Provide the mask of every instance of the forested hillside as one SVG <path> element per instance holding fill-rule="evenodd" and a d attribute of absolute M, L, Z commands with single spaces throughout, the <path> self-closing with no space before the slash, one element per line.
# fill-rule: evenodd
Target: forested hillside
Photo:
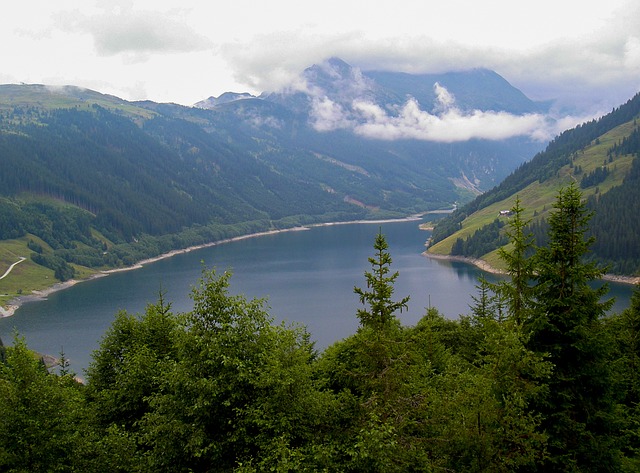
<path fill-rule="evenodd" d="M 530 255 L 531 241 L 525 236 L 522 209 L 517 206 L 508 225 L 511 249 L 502 253 L 509 277 L 496 285 L 481 281 L 470 314 L 449 321 L 432 306 L 413 328 L 401 326 L 395 314 L 405 309 L 409 296 L 395 298 L 392 259 L 384 235 L 378 234 L 363 285 L 353 288 L 363 307 L 354 314 L 360 321 L 358 332 L 318 353 L 304 327 L 275 325 L 263 302 L 229 294 L 230 274 L 206 271 L 192 293 L 193 311 L 177 315 L 162 295 L 141 314 L 119 313 L 103 338 L 86 374 L 87 384 L 77 383 L 62 354 L 58 367 L 49 372 L 19 337 L 0 351 L 0 464 L 2 471 L 243 472 L 285 471 L 403 472 L 412 471 L 499 472 L 637 472 L 640 465 L 640 291 L 633 295 L 631 308 L 608 317 L 607 286 L 594 286 L 603 269 L 587 260 L 589 214 L 577 184 L 560 193 L 549 217 L 549 244 Z"/>
<path fill-rule="evenodd" d="M 352 130 L 318 124 L 317 96 L 298 92 L 285 92 L 254 97 L 238 94 L 204 102 L 212 109 L 148 102 L 131 102 L 77 87 L 50 87 L 42 85 L 0 85 L 0 268 L 7 268 L 24 256 L 27 260 L 3 283 L 2 304 L 25 290 L 42 289 L 55 280 L 85 277 L 97 270 L 124 266 L 174 250 L 244 234 L 321 222 L 402 217 L 435 209 L 450 208 L 454 202 L 466 201 L 501 178 L 542 146 L 524 135 L 501 140 L 471 140 L 449 143 L 410 138 L 388 139 L 359 135 Z M 395 75 L 366 79 L 367 96 L 381 106 L 402 105 L 410 88 L 420 100 L 434 100 L 434 81 L 441 80 L 460 95 L 460 109 L 492 106 L 522 114 L 543 109 L 490 70 L 437 76 Z M 362 92 L 355 69 L 336 59 L 304 71 L 309 89 L 348 104 L 359 98 L 349 94 Z"/>
<path fill-rule="evenodd" d="M 253 158 L 210 139 L 202 129 L 190 123 L 176 120 L 170 123 L 161 117 L 149 118 L 142 129 L 129 118 L 94 105 L 83 110 L 63 109 L 14 108 L 2 114 L 0 145 L 0 240 L 23 239 L 34 242 L 34 261 L 55 270 L 57 279 L 67 279 L 74 274 L 73 264 L 91 267 L 120 266 L 173 249 L 245 233 L 277 227 L 279 219 L 290 218 L 279 225 L 290 226 L 311 221 L 365 217 L 366 211 L 296 178 L 278 173 Z M 164 126 L 172 131 L 161 138 L 166 141 L 176 141 L 170 145 L 158 139 L 157 130 Z"/>
<path fill-rule="evenodd" d="M 583 190 L 589 208 L 596 213 L 588 233 L 596 238 L 590 257 L 608 266 L 611 273 L 631 275 L 640 273 L 640 229 L 636 216 L 640 205 L 639 183 L 640 161 L 639 123 L 640 113 L 640 94 L 626 103 L 605 116 L 563 133 L 551 142 L 545 151 L 538 154 L 530 161 L 521 166 L 498 186 L 457 210 L 448 218 L 441 221 L 434 229 L 430 252 L 483 258 L 495 261 L 495 250 L 506 242 L 504 229 L 509 214 L 501 216 L 500 211 L 509 211 L 518 196 L 530 222 L 530 229 L 539 245 L 544 244 L 548 227 L 546 219 L 557 190 L 577 182 Z"/>

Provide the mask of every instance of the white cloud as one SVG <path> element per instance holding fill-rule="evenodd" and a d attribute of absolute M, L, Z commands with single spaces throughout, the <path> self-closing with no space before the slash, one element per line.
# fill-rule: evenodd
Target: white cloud
<path fill-rule="evenodd" d="M 204 50 L 212 47 L 212 42 L 204 36 L 197 33 L 184 22 L 174 18 L 169 12 L 165 12 L 150 10 L 134 10 L 131 5 L 116 5 L 115 9 L 106 7 L 103 11 L 90 14 L 82 14 L 76 11 L 62 13 L 57 16 L 59 23 L 63 30 L 89 34 L 93 39 L 96 52 L 102 56 L 123 55 L 127 63 L 133 63 L 146 60 L 150 54 L 169 53 L 183 53 Z"/>
<path fill-rule="evenodd" d="M 247 81 L 260 90 L 277 90 L 304 68 L 332 56 L 337 56 L 364 70 L 392 70 L 413 73 L 435 73 L 481 67 L 495 70 L 534 100 L 559 100 L 560 105 L 594 113 L 603 113 L 625 101 L 640 89 L 640 64 L 638 48 L 638 32 L 640 28 L 640 6 L 630 2 L 614 0 L 606 5 L 569 2 L 538 1 L 535 8 L 527 8 L 516 2 L 487 1 L 470 3 L 457 0 L 447 6 L 439 4 L 405 9 L 405 15 L 398 14 L 404 2 L 399 2 L 397 10 L 383 9 L 388 18 L 379 20 L 378 29 L 368 28 L 368 22 L 374 23 L 371 12 L 364 13 L 362 18 L 340 31 L 327 25 L 322 28 L 294 28 L 284 31 L 261 33 L 248 42 L 227 43 L 223 48 L 224 56 L 240 81 Z"/>
<path fill-rule="evenodd" d="M 394 108 L 390 106 L 385 107 L 362 98 L 355 97 L 350 104 L 342 104 L 332 100 L 326 96 L 313 97 L 310 118 L 311 125 L 318 131 L 323 132 L 344 129 L 365 137 L 382 140 L 393 140 L 412 139 L 439 142 L 456 142 L 474 139 L 489 140 L 502 140 L 518 136 L 524 136 L 536 141 L 547 141 L 562 131 L 584 121 L 585 117 L 566 116 L 557 118 L 536 113 L 517 115 L 505 112 L 475 110 L 462 112 L 455 104 L 455 97 L 444 87 L 437 83 L 433 86 L 437 97 L 437 105 L 432 112 L 424 111 L 415 99 L 411 98 L 401 107 Z"/>
<path fill-rule="evenodd" d="M 434 109 L 435 112 L 445 112 L 451 109 L 455 104 L 455 99 L 452 94 L 449 93 L 447 89 L 436 82 L 434 85 L 434 91 L 436 95 L 436 105 Z"/>
<path fill-rule="evenodd" d="M 309 2 L 293 0 L 203 2 L 196 0 L 66 0 L 62 2 L 38 1 L 8 3 L 0 18 L 0 55 L 3 59 L 2 80 L 9 81 L 70 83 L 89 87 L 102 84 L 101 89 L 130 99 L 144 98 L 188 104 L 228 91 L 259 93 L 290 86 L 301 69 L 335 55 L 364 70 L 396 70 L 415 73 L 433 73 L 482 67 L 495 70 L 533 99 L 560 99 L 566 104 L 585 109 L 607 111 L 623 102 L 640 89 L 640 5 L 631 0 L 611 0 L 600 2 L 537 0 L 535 4 L 500 0 L 429 2 L 402 0 L 378 3 L 374 9 L 365 0 Z"/>
<path fill-rule="evenodd" d="M 530 114 L 518 116 L 503 112 L 484 111 L 476 110 L 469 113 L 464 113 L 454 107 L 441 114 L 432 114 L 420 109 L 416 100 L 409 100 L 401 110 L 399 116 L 380 115 L 356 127 L 354 131 L 358 134 L 376 139 L 413 139 L 444 142 L 466 141 L 472 139 L 501 140 L 515 136 L 537 136 L 540 129 L 544 127 L 545 123 L 544 116 L 537 114 Z"/>
<path fill-rule="evenodd" d="M 310 119 L 311 124 L 317 131 L 324 132 L 340 129 L 352 129 L 354 125 L 347 112 L 343 109 L 341 105 L 326 97 L 320 98 L 312 98 Z"/>

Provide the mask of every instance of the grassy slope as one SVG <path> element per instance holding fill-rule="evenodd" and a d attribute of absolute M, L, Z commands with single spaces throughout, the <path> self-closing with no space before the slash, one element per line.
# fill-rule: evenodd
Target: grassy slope
<path fill-rule="evenodd" d="M 585 175 L 602 165 L 607 158 L 607 150 L 632 132 L 634 128 L 633 122 L 629 122 L 615 128 L 599 138 L 599 142 L 593 142 L 577 154 L 574 165 L 582 167 L 582 174 L 574 177 L 574 169 L 567 165 L 560 169 L 556 176 L 542 183 L 536 181 L 517 193 L 525 210 L 523 216 L 525 220 L 540 218 L 547 215 L 552 209 L 559 189 L 569 184 L 573 178 L 578 181 Z M 494 221 L 499 214 L 500 210 L 507 210 L 514 206 L 516 195 L 495 203 L 472 214 L 463 221 L 462 229 L 428 249 L 429 254 L 446 255 L 450 254 L 452 246 L 458 238 L 466 238 L 474 233 L 478 229 Z M 609 166 L 610 173 L 603 183 L 582 190 L 585 199 L 596 192 L 596 187 L 600 193 L 605 193 L 614 187 L 620 185 L 631 166 L 633 155 L 617 157 Z M 501 263 L 496 251 L 483 255 L 482 259 L 488 262 L 492 267 L 501 268 Z"/>
<path fill-rule="evenodd" d="M 45 267 L 36 264 L 29 258 L 33 251 L 27 247 L 29 239 L 41 245 L 44 249 L 49 249 L 48 245 L 36 236 L 29 234 L 18 239 L 0 241 L 0 275 L 4 274 L 8 268 L 22 257 L 27 258 L 23 262 L 15 266 L 11 272 L 4 278 L 0 280 L 0 306 L 5 306 L 10 301 L 21 295 L 29 295 L 33 291 L 44 290 L 59 282 L 54 276 L 54 271 Z M 96 270 L 76 265 L 72 265 L 76 270 L 76 279 L 84 279 L 95 273 Z"/>
<path fill-rule="evenodd" d="M 90 109 L 94 104 L 113 111 L 118 111 L 132 118 L 149 119 L 157 114 L 145 108 L 139 107 L 134 103 L 125 101 L 116 97 L 72 86 L 58 87 L 52 87 L 40 85 L 19 86 L 3 85 L 0 88 L 0 108 L 32 107 L 50 110 L 61 108 L 67 108 Z"/>

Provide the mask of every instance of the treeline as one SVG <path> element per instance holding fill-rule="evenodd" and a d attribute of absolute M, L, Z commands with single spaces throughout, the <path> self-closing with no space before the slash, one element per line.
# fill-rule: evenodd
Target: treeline
<path fill-rule="evenodd" d="M 354 289 L 361 303 L 358 332 L 317 353 L 305 328 L 274 323 L 263 302 L 229 294 L 230 275 L 206 271 L 192 293 L 193 311 L 176 315 L 162 295 L 140 315 L 119 312 L 93 356 L 84 385 L 76 382 L 63 355 L 56 373 L 50 373 L 19 338 L 0 352 L 0 467 L 3 471 L 170 472 L 340 471 L 367 472 L 445 471 L 490 472 L 636 472 L 640 467 L 640 290 L 633 295 L 631 307 L 619 314 L 607 316 L 606 286 L 591 287 L 603 270 L 588 261 L 589 240 L 586 235 L 589 214 L 575 186 L 561 192 L 549 221 L 549 246 L 530 252 L 533 243 L 517 201 L 509 225 L 510 250 L 502 252 L 510 278 L 494 285 L 481 280 L 470 314 L 449 321 L 432 307 L 414 327 L 401 326 L 395 314 L 407 308 L 408 296 L 395 301 L 393 263 L 383 234 L 376 237 L 370 271 L 365 272 L 366 287 Z"/>
<path fill-rule="evenodd" d="M 333 220 L 352 220 L 366 218 L 375 210 L 376 218 L 398 217 L 422 211 L 434 205 L 430 200 L 439 189 L 423 183 L 407 185 L 392 192 L 370 180 L 379 178 L 352 172 L 318 158 L 310 152 L 283 147 L 278 140 L 255 129 L 255 140 L 235 129 L 248 126 L 221 121 L 223 128 L 215 129 L 213 113 L 166 105 L 143 120 L 93 105 L 89 107 L 47 110 L 35 107 L 19 107 L 0 110 L 0 240 L 20 238 L 30 233 L 47 244 L 43 253 L 33 253 L 33 261 L 51 268 L 59 279 L 74 277 L 73 263 L 94 268 L 123 266 L 168 251 L 239 235 L 249 228 L 258 231 Z M 368 207 L 353 205 L 348 200 L 367 203 Z"/>
<path fill-rule="evenodd" d="M 636 274 L 640 269 L 640 222 L 638 218 L 640 214 L 640 142 L 636 142 L 635 147 L 631 149 L 636 155 L 631 168 L 622 185 L 614 188 L 602 195 L 597 194 L 589 198 L 587 202 L 588 206 L 594 213 L 589 234 L 594 237 L 593 254 L 600 262 L 609 266 L 611 272 L 619 274 Z"/>
<path fill-rule="evenodd" d="M 274 170 L 249 154 L 224 144 L 199 126 L 183 120 L 160 117 L 148 119 L 141 128 L 129 118 L 94 105 L 89 111 L 71 109 L 29 110 L 29 121 L 16 119 L 14 114 L 4 115 L 0 137 L 0 194 L 10 198 L 26 194 L 49 198 L 79 207 L 93 215 L 92 225 L 115 242 L 130 241 L 144 234 L 159 235 L 178 232 L 195 224 L 204 225 L 212 223 L 232 224 L 261 219 L 278 219 L 301 214 L 313 215 L 354 210 L 351 206 L 317 186 Z"/>
<path fill-rule="evenodd" d="M 0 239 L 12 239 L 30 235 L 28 245 L 32 261 L 53 270 L 56 278 L 63 281 L 73 278 L 75 274 L 74 264 L 95 269 L 126 267 L 132 265 L 141 260 L 158 256 L 170 251 L 219 241 L 243 235 L 319 223 L 366 217 L 366 211 L 335 212 L 318 215 L 292 215 L 277 220 L 263 219 L 247 221 L 233 224 L 213 223 L 206 225 L 194 225 L 175 233 L 157 236 L 144 234 L 129 242 L 117 239 L 109 234 L 116 242 L 93 234 L 95 217 L 88 212 L 69 205 L 53 205 L 40 202 L 23 203 L 15 200 L 0 199 Z"/>
<path fill-rule="evenodd" d="M 488 224 L 477 230 L 466 239 L 458 238 L 454 243 L 451 250 L 451 255 L 457 256 L 460 255 L 478 258 L 495 249 L 497 245 L 501 246 L 507 243 L 508 239 L 501 230 L 505 225 L 504 221 L 497 218 L 490 224 Z"/>
<path fill-rule="evenodd" d="M 580 183 L 581 188 L 596 186 L 605 180 L 610 173 L 610 166 L 615 166 L 615 158 L 624 155 L 635 155 L 630 171 L 620 186 L 615 187 L 604 194 L 598 192 L 587 200 L 588 208 L 594 211 L 594 217 L 590 224 L 589 235 L 596 238 L 590 257 L 607 267 L 609 272 L 616 274 L 637 274 L 640 270 L 640 223 L 636 217 L 640 209 L 640 129 L 636 126 L 631 134 L 609 148 L 606 153 L 608 157 L 601 166 L 582 176 Z M 460 238 L 454 243 L 451 254 L 479 257 L 504 245 L 505 237 L 504 232 L 496 232 L 495 222 L 480 229 L 465 239 Z M 472 212 L 495 200 L 492 196 L 485 198 L 481 196 L 473 203 L 458 210 L 450 217 L 442 220 L 434 229 L 432 240 L 434 244 L 461 229 L 463 220 Z M 537 220 L 531 223 L 531 230 L 536 234 L 536 243 L 543 246 L 546 242 L 545 222 Z M 622 113 L 621 118 L 627 118 L 636 108 L 630 108 L 631 102 L 612 113 Z M 600 120 L 608 126 L 619 123 L 620 119 L 613 120 L 604 118 Z M 601 132 L 600 121 L 585 125 Z M 567 140 L 567 143 L 583 143 L 579 133 L 578 138 Z M 573 148 L 567 146 L 558 148 L 570 153 L 576 152 Z M 632 99 L 640 104 L 640 95 Z M 581 169 L 576 169 L 576 174 L 582 173 Z M 585 134 L 583 139 L 593 135 Z M 487 193 L 494 196 L 494 190 Z M 542 177 L 536 173 L 536 178 Z"/>

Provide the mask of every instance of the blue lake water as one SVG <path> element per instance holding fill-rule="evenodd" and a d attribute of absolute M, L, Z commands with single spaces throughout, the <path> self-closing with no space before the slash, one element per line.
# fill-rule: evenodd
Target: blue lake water
<path fill-rule="evenodd" d="M 476 291 L 477 279 L 481 272 L 471 265 L 430 259 L 421 255 L 430 233 L 419 229 L 417 221 L 404 221 L 399 223 L 334 225 L 268 235 L 236 241 L 178 255 L 147 265 L 140 269 L 116 273 L 82 283 L 50 295 L 47 300 L 26 303 L 10 318 L 0 319 L 0 336 L 6 343 L 11 342 L 13 330 L 25 337 L 29 347 L 42 353 L 58 355 L 62 350 L 70 360 L 72 369 L 81 375 L 90 362 L 91 352 L 96 349 L 102 336 L 119 310 L 135 313 L 143 312 L 146 305 L 156 301 L 161 289 L 175 312 L 189 311 L 193 305 L 188 294 L 201 276 L 203 267 L 232 271 L 230 292 L 243 294 L 248 298 L 266 298 L 270 313 L 276 321 L 296 322 L 306 325 L 319 350 L 356 331 L 358 323 L 355 311 L 361 306 L 353 288 L 366 286 L 364 272 L 371 269 L 367 258 L 373 255 L 373 243 L 379 228 L 385 234 L 393 261 L 392 268 L 400 273 L 395 285 L 395 301 L 410 294 L 409 310 L 397 315 L 404 325 L 414 325 L 424 314 L 429 304 L 452 319 L 467 313 Z M 618 311 L 628 306 L 633 287 L 612 283 L 610 293 L 617 301 L 614 310 Z"/>

